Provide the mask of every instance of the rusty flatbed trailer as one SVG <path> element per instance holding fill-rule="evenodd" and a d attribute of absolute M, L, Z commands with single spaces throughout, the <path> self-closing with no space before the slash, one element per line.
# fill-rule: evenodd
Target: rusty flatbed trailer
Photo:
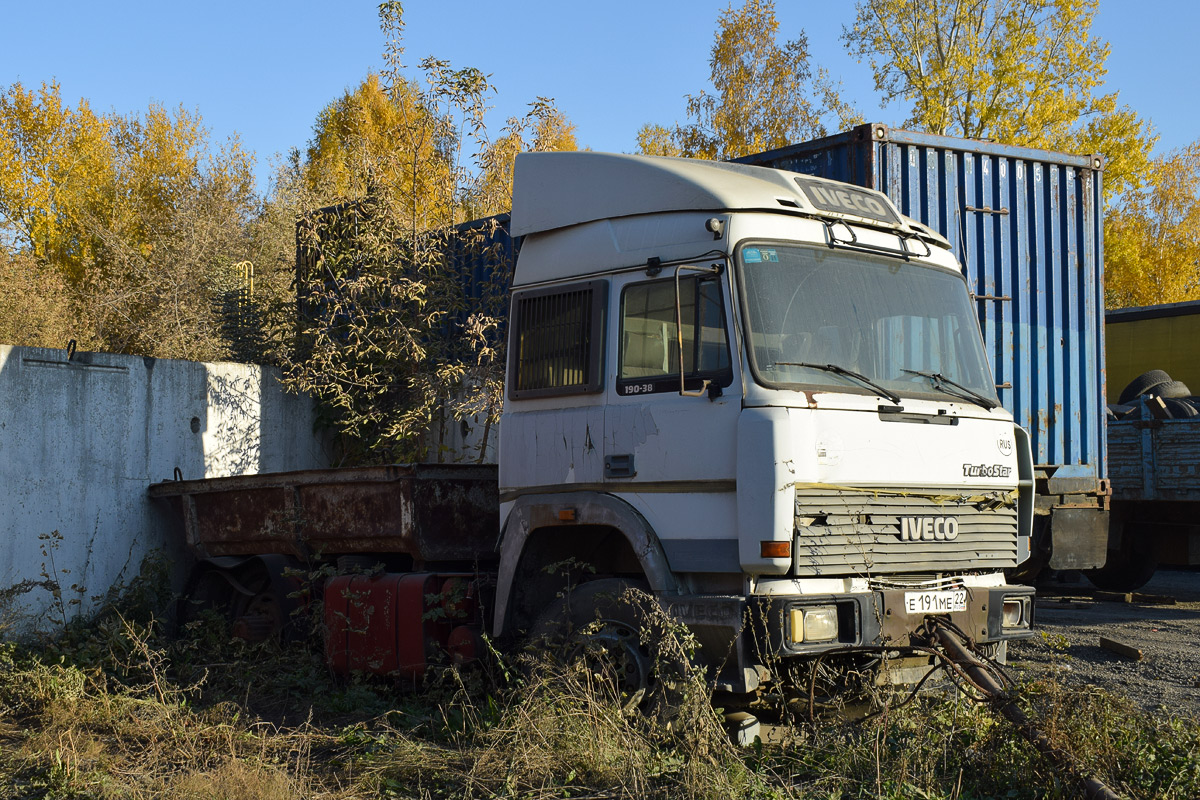
<path fill-rule="evenodd" d="M 319 629 L 330 668 L 343 675 L 358 671 L 418 678 L 429 663 L 444 659 L 471 660 L 481 651 L 485 616 L 494 593 L 499 509 L 497 470 L 494 465 L 415 464 L 263 474 L 200 480 L 163 482 L 149 486 L 149 495 L 173 505 L 181 520 L 185 544 L 196 558 L 178 608 L 178 621 L 185 625 L 213 613 L 225 619 L 233 635 L 254 642 L 273 637 L 304 638 Z"/>
<path fill-rule="evenodd" d="M 495 465 L 413 464 L 261 474 L 212 479 L 162 482 L 149 486 L 149 496 L 170 501 L 182 519 L 186 545 L 199 558 L 277 554 L 305 560 L 351 555 L 404 554 L 418 563 L 493 561 L 496 557 L 499 503 Z"/>

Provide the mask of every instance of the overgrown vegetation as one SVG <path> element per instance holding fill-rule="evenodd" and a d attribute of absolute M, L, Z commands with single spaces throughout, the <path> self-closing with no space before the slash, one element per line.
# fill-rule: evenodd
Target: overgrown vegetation
<path fill-rule="evenodd" d="M 91 622 L 71 625 L 51 642 L 0 645 L 0 798 L 558 798 L 1070 798 L 1078 788 L 985 708 L 953 693 L 930 694 L 909 705 L 886 701 L 877 714 L 859 722 L 786 720 L 776 741 L 737 749 L 727 739 L 706 687 L 692 678 L 670 725 L 625 710 L 608 684 L 578 665 L 568 667 L 541 654 L 510 653 L 479 667 L 433 669 L 422 681 L 334 680 L 316 650 L 304 643 L 251 645 L 232 638 L 217 619 L 194 622 L 173 638 L 151 610 L 163 606 L 161 578 L 139 579 Z M 1191 798 L 1200 794 L 1200 726 L 1193 720 L 1148 715 L 1100 689 L 1069 689 L 1051 679 L 1022 687 L 1022 703 L 1040 720 L 1052 741 L 1071 752 L 1079 763 L 1130 798 Z"/>
<path fill-rule="evenodd" d="M 504 323 L 513 256 L 500 219 L 472 220 L 509 211 L 513 161 L 520 150 L 575 150 L 574 128 L 545 97 L 536 99 L 525 117 L 510 119 L 496 137 L 485 126 L 485 113 L 494 91 L 487 75 L 475 68 L 457 69 L 439 58 L 422 59 L 417 77 L 409 74 L 403 62 L 403 18 L 399 2 L 380 5 L 387 68 L 323 110 L 303 163 L 297 161 L 288 182 L 296 190 L 292 204 L 303 220 L 297 241 L 311 257 L 297 276 L 296 293 L 302 310 L 295 324 L 299 346 L 279 352 L 288 389 L 310 393 L 320 404 L 328 424 L 340 436 L 347 464 L 444 460 L 448 428 L 469 421 L 483 429 L 476 452 L 456 455 L 483 459 L 501 406 L 504 363 Z"/>

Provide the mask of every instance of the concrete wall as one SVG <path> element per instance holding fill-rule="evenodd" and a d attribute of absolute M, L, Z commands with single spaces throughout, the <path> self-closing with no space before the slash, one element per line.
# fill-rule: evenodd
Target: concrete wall
<path fill-rule="evenodd" d="M 329 460 L 314 430 L 311 401 L 283 393 L 273 368 L 229 363 L 212 364 L 95 353 L 77 353 L 69 361 L 65 350 L 0 346 L 0 624 L 0 628 L 50 628 L 79 613 L 89 611 L 113 584 L 134 577 L 145 554 L 159 549 L 180 564 L 178 524 L 168 509 L 146 498 L 147 485 L 179 475 L 188 479 L 325 467 Z M 51 581 L 61 586 L 61 599 L 54 598 Z"/>

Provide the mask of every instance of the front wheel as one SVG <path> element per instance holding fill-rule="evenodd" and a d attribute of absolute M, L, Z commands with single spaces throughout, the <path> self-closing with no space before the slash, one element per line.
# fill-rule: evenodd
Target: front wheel
<path fill-rule="evenodd" d="M 669 629 L 667 617 L 643 582 L 615 578 L 590 581 L 577 586 L 545 610 L 534 627 L 533 640 L 536 646 L 561 654 L 568 665 L 586 669 L 588 674 L 615 692 L 622 706 L 629 711 L 636 709 L 660 716 L 672 706 L 676 689 L 687 668 L 686 656 Z"/>

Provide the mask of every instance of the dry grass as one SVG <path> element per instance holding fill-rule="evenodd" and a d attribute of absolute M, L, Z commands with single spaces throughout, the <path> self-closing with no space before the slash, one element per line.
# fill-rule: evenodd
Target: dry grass
<path fill-rule="evenodd" d="M 1074 797 L 1077 789 L 983 707 L 953 696 L 930 695 L 907 707 L 885 706 L 881 714 L 863 722 L 797 723 L 782 743 L 736 750 L 726 739 L 705 687 L 695 676 L 675 688 L 669 724 L 624 709 L 625 699 L 583 667 L 540 659 L 523 671 L 497 661 L 489 669 L 436 671 L 416 690 L 381 682 L 334 682 L 308 648 L 251 647 L 229 640 L 219 629 L 199 628 L 178 641 L 161 638 L 156 627 L 111 615 L 36 648 L 0 644 L 0 798 L 226 798 L 230 800 L 402 798 L 891 798 Z M 1146 715 L 1100 690 L 1078 691 L 1049 682 L 1024 687 L 1024 701 L 1054 741 L 1128 797 L 1185 798 L 1200 796 L 1200 729 L 1195 722 Z"/>

